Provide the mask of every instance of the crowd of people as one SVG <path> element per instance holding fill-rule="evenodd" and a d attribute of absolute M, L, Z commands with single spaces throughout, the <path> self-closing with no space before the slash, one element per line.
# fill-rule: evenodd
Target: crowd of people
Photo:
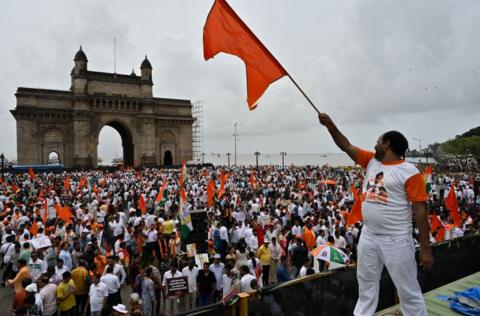
<path fill-rule="evenodd" d="M 185 178 L 177 169 L 125 169 L 109 172 L 99 170 L 71 172 L 35 174 L 33 170 L 23 174 L 5 174 L 0 183 L 0 203 L 1 263 L 3 267 L 2 285 L 11 287 L 14 294 L 11 308 L 14 315 L 145 315 L 173 315 L 216 302 L 227 301 L 240 292 L 245 292 L 343 266 L 324 260 L 316 260 L 311 251 L 322 245 L 334 247 L 346 253 L 345 265 L 355 265 L 358 240 L 362 229 L 361 220 L 350 222 L 348 216 L 363 181 L 361 169 L 352 168 L 263 166 L 256 170 L 243 167 L 226 168 L 190 167 Z M 431 214 L 439 216 L 442 227 L 436 226 L 431 235 L 431 243 L 475 232 L 480 228 L 480 195 L 474 188 L 475 174 L 448 176 L 437 170 L 433 174 L 429 206 Z M 190 211 L 207 209 L 208 240 L 198 240 L 207 244 L 208 260 L 191 257 L 187 253 L 178 213 L 183 208 Z M 455 226 L 444 203 L 453 182 L 462 217 L 462 223 Z M 185 293 L 171 292 L 168 280 L 186 277 L 188 289 Z M 185 190 L 186 205 L 179 205 L 181 190 Z M 439 240 L 439 228 L 446 231 Z"/>

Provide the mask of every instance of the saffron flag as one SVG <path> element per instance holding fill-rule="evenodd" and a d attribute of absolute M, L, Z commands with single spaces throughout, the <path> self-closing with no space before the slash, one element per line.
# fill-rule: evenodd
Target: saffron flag
<path fill-rule="evenodd" d="M 70 191 L 70 179 L 68 175 L 67 175 L 64 181 L 64 188 L 66 191 Z"/>
<path fill-rule="evenodd" d="M 34 237 L 37 234 L 38 230 L 38 225 L 36 219 L 34 219 L 30 229 L 29 231 Z"/>
<path fill-rule="evenodd" d="M 208 206 L 209 208 L 213 206 L 214 197 L 215 193 L 215 182 L 212 178 L 209 182 L 207 189 Z"/>
<path fill-rule="evenodd" d="M 189 209 L 189 206 L 187 202 L 187 198 L 185 185 L 187 181 L 187 175 L 186 162 L 184 161 L 182 165 L 180 176 L 180 184 L 181 188 L 180 195 L 179 211 L 178 215 L 181 226 L 180 227 L 181 235 L 182 239 L 187 239 L 191 231 L 193 231 L 193 226 Z"/>
<path fill-rule="evenodd" d="M 73 223 L 72 219 L 73 215 L 68 207 L 66 206 L 63 207 L 58 204 L 55 204 L 55 206 L 57 217 L 66 223 L 71 224 Z"/>
<path fill-rule="evenodd" d="M 44 201 L 44 207 L 43 222 L 46 228 L 46 224 L 48 215 L 48 207 L 47 198 L 45 198 Z"/>
<path fill-rule="evenodd" d="M 255 184 L 256 184 L 254 171 L 252 170 L 250 174 L 250 180 L 251 190 L 253 191 L 255 188 Z"/>
<path fill-rule="evenodd" d="M 218 192 L 218 199 L 221 199 L 225 192 L 225 185 L 227 181 L 229 176 L 228 172 L 223 172 L 223 170 L 220 176 L 220 188 Z"/>
<path fill-rule="evenodd" d="M 167 193 L 168 193 L 166 189 L 167 185 L 167 181 L 166 178 L 165 178 L 158 194 L 155 200 L 155 203 L 156 205 L 161 207 L 165 205 L 167 198 Z"/>
<path fill-rule="evenodd" d="M 445 201 L 445 205 L 450 211 L 450 215 L 453 220 L 454 227 L 455 226 L 460 226 L 461 224 L 461 215 L 459 214 L 457 198 L 456 197 L 455 189 L 453 184 L 452 182 L 449 193 Z"/>
<path fill-rule="evenodd" d="M 445 226 L 442 222 L 438 217 L 437 215 L 433 214 L 431 216 L 430 214 L 431 226 L 431 233 L 436 232 L 435 240 L 438 242 L 440 242 L 444 240 L 445 230 Z"/>
<path fill-rule="evenodd" d="M 34 180 L 36 176 L 32 168 L 30 167 L 28 171 L 30 179 L 33 180 Z"/>
<path fill-rule="evenodd" d="M 353 225 L 357 222 L 362 220 L 363 218 L 361 210 L 361 204 L 362 202 L 360 197 L 353 183 L 352 183 L 351 187 L 351 191 L 353 194 L 354 199 L 354 203 L 350 212 L 348 216 L 347 223 L 347 227 Z"/>
<path fill-rule="evenodd" d="M 248 27 L 238 16 L 225 0 L 216 0 L 207 18 L 203 32 L 204 56 L 205 60 L 212 58 L 216 55 L 221 52 L 237 56 L 244 61 L 246 67 L 247 87 L 247 102 L 250 110 L 255 109 L 259 100 L 269 85 L 287 74 L 285 70 L 275 58 Z"/>
<path fill-rule="evenodd" d="M 142 214 L 146 214 L 147 210 L 146 205 L 146 203 L 144 199 L 143 194 L 140 194 L 139 196 L 138 203 L 138 207 L 141 211 Z"/>

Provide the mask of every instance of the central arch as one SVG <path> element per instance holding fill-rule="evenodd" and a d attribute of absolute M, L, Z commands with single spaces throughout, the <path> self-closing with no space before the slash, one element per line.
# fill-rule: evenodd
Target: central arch
<path fill-rule="evenodd" d="M 123 165 L 127 167 L 134 166 L 134 147 L 132 134 L 127 126 L 119 121 L 113 120 L 103 125 L 100 129 L 97 136 L 97 145 L 100 132 L 103 126 L 107 126 L 111 127 L 116 130 L 119 134 L 121 138 L 123 151 Z M 98 145 L 97 147 L 97 156 L 98 154 Z"/>

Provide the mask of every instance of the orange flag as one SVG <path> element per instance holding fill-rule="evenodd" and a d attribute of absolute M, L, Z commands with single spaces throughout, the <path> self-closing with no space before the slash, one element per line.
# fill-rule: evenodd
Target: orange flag
<path fill-rule="evenodd" d="M 29 174 L 29 176 L 31 180 L 35 179 L 36 176 L 32 168 L 30 167 L 28 172 Z"/>
<path fill-rule="evenodd" d="M 353 192 L 354 199 L 354 203 L 350 212 L 348 216 L 347 223 L 347 227 L 353 225 L 357 222 L 362 220 L 363 219 L 361 209 L 361 204 L 362 202 L 360 197 L 357 192 L 357 190 L 352 182 L 351 189 L 352 194 Z"/>
<path fill-rule="evenodd" d="M 64 181 L 64 188 L 66 191 L 70 191 L 70 179 L 68 175 L 67 175 Z"/>
<path fill-rule="evenodd" d="M 450 215 L 454 222 L 454 226 L 460 226 L 461 224 L 461 216 L 458 209 L 458 204 L 454 187 L 453 183 L 452 182 L 451 187 L 449 193 L 445 201 L 445 205 L 450 211 Z"/>
<path fill-rule="evenodd" d="M 34 219 L 33 223 L 29 231 L 34 237 L 36 235 L 38 231 L 38 227 L 36 219 Z"/>
<path fill-rule="evenodd" d="M 87 185 L 87 179 L 84 177 L 82 177 L 79 182 L 79 186 L 78 184 L 79 189 L 81 189 L 85 186 Z"/>
<path fill-rule="evenodd" d="M 255 184 L 256 184 L 254 171 L 252 170 L 250 174 L 250 183 L 252 191 L 255 189 Z"/>
<path fill-rule="evenodd" d="M 208 205 L 208 207 L 212 207 L 213 206 L 213 202 L 215 193 L 215 182 L 212 178 L 209 182 L 207 189 Z"/>
<path fill-rule="evenodd" d="M 142 213 L 142 214 L 146 214 L 147 210 L 145 201 L 142 194 L 140 194 L 138 201 L 138 206 L 140 209 Z"/>
<path fill-rule="evenodd" d="M 43 222 L 46 227 L 47 218 L 48 214 L 48 205 L 46 197 L 44 200 L 44 207 Z"/>
<path fill-rule="evenodd" d="M 255 109 L 259 100 L 269 85 L 287 74 L 285 70 L 275 58 L 248 27 L 238 16 L 225 0 L 216 0 L 207 18 L 203 32 L 204 56 L 205 60 L 212 58 L 219 53 L 222 52 L 236 56 L 243 60 L 246 66 L 247 86 L 247 102 L 250 110 Z"/>
<path fill-rule="evenodd" d="M 70 210 L 67 206 L 63 207 L 58 204 L 55 204 L 54 206 L 56 210 L 57 216 L 58 218 L 67 223 L 70 224 L 73 222 L 71 218 L 73 215 Z"/>
<path fill-rule="evenodd" d="M 220 188 L 218 192 L 218 199 L 221 199 L 225 192 L 225 184 L 227 181 L 229 176 L 228 172 L 222 172 L 220 176 Z"/>
<path fill-rule="evenodd" d="M 431 231 L 432 233 L 436 231 L 437 233 L 435 237 L 436 241 L 439 242 L 444 240 L 445 230 L 445 226 L 438 217 L 437 215 L 433 214 L 434 215 L 430 215 L 431 225 Z"/>

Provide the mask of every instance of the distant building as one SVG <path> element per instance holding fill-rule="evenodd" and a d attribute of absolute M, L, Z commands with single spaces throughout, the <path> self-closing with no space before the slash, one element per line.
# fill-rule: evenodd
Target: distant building
<path fill-rule="evenodd" d="M 16 94 L 17 103 L 15 109 L 10 111 L 17 121 L 17 154 L 18 164 L 47 164 L 50 153 L 57 153 L 59 162 L 67 167 L 96 167 L 98 163 L 97 148 L 100 130 L 106 125 L 111 126 L 119 132 L 122 140 L 124 164 L 128 166 L 139 166 L 179 164 L 184 160 L 192 160 L 192 103 L 188 100 L 157 98 L 152 96 L 152 67 L 146 56 L 140 67 L 140 77 L 133 72 L 129 75 L 91 71 L 87 69 L 88 59 L 81 47 L 74 57 L 74 67 L 71 72 L 71 87 L 69 91 L 19 87 Z"/>

